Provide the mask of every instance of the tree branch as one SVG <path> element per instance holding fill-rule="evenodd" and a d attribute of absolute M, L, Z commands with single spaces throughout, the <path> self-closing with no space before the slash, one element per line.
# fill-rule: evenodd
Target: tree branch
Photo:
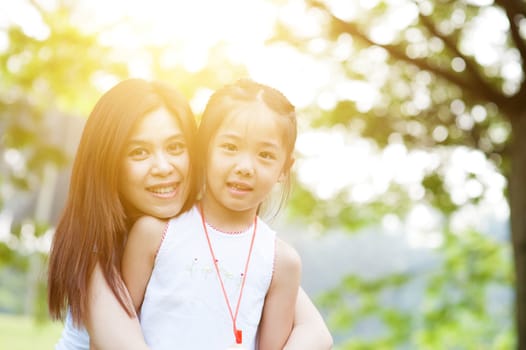
<path fill-rule="evenodd" d="M 491 90 L 485 89 L 478 83 L 465 80 L 460 75 L 448 70 L 432 65 L 427 59 L 414 59 L 407 56 L 398 46 L 382 44 L 376 42 L 372 40 L 366 35 L 354 24 L 342 21 L 333 15 L 327 10 L 327 12 L 339 29 L 349 34 L 355 38 L 358 38 L 363 41 L 372 46 L 377 46 L 385 49 L 393 58 L 416 66 L 422 70 L 428 71 L 458 86 L 462 89 L 469 92 L 480 99 L 493 102 L 499 105 L 503 105 L 506 101 L 506 97 Z"/>
<path fill-rule="evenodd" d="M 482 78 L 479 70 L 475 66 L 474 60 L 472 58 L 468 57 L 461 52 L 458 47 L 458 43 L 453 40 L 452 36 L 448 36 L 440 32 L 436 27 L 429 16 L 426 16 L 419 12 L 419 17 L 421 22 L 430 33 L 444 42 L 447 48 L 453 52 L 457 56 L 461 58 L 466 64 L 466 69 L 469 74 L 471 78 L 476 84 L 478 88 L 485 90 L 488 96 L 495 96 L 493 99 L 497 98 L 500 94 L 492 88 L 490 84 Z"/>

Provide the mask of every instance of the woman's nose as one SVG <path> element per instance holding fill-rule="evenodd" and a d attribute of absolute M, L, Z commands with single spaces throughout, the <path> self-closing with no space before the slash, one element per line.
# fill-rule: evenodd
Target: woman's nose
<path fill-rule="evenodd" d="M 152 174 L 159 176 L 165 176 L 171 174 L 174 168 L 166 154 L 162 153 L 158 153 L 155 157 L 154 163 L 152 167 Z"/>

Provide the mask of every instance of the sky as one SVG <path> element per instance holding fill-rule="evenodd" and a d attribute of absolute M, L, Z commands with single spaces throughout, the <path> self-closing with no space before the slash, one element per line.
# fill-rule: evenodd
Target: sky
<path fill-rule="evenodd" d="M 378 69 L 374 62 L 367 62 L 361 68 L 372 77 L 370 81 L 348 81 L 338 64 L 352 52 L 352 39 L 336 42 L 333 60 L 320 61 L 284 45 L 265 45 L 276 21 L 280 19 L 290 24 L 299 35 L 315 36 L 323 29 L 316 12 L 307 11 L 301 0 L 279 1 L 284 6 L 277 8 L 272 1 L 256 0 L 194 0 L 190 1 L 92 0 L 78 0 L 72 20 L 87 31 L 96 31 L 105 28 L 100 38 L 101 42 L 118 48 L 128 55 L 133 75 L 148 78 L 151 74 L 148 62 L 139 52 L 146 43 L 166 47 L 166 64 L 181 64 L 190 72 L 199 71 L 207 61 L 208 49 L 219 41 L 226 43 L 231 60 L 244 64 L 253 79 L 278 88 L 295 104 L 301 116 L 306 108 L 315 105 L 323 109 L 331 109 L 341 98 L 356 101 L 358 110 L 367 111 L 375 102 L 378 97 L 376 88 L 384 82 L 386 72 Z M 408 150 L 403 144 L 395 143 L 380 151 L 373 142 L 362 139 L 353 131 L 340 127 L 312 130 L 302 127 L 296 144 L 299 157 L 296 165 L 299 181 L 311 188 L 320 199 L 329 199 L 340 191 L 346 192 L 350 201 L 364 204 L 381 196 L 391 182 L 405 186 L 415 202 L 422 198 L 424 191 L 420 183 L 423 177 L 431 171 L 444 171 L 446 182 L 456 203 L 461 204 L 485 191 L 485 197 L 477 209 L 467 205 L 453 222 L 460 228 L 471 225 L 480 225 L 479 216 L 483 213 L 498 220 L 506 220 L 509 214 L 503 192 L 505 181 L 480 152 L 463 148 L 432 152 Z M 494 48 L 503 40 L 507 27 L 500 14 L 490 8 L 483 16 L 496 25 L 473 27 L 465 50 L 482 63 L 489 64 L 501 56 Z M 3 1 L 0 5 L 0 29 L 10 22 L 19 23 L 26 32 L 35 37 L 46 37 L 46 28 L 27 2 L 23 1 Z M 412 239 L 415 246 L 440 244 L 435 240 L 429 239 L 429 233 L 440 229 L 436 211 L 421 205 L 415 207 L 406 220 L 416 233 Z M 394 32 L 414 19 L 417 11 L 404 0 L 390 0 L 400 5 L 380 24 L 373 26 L 372 36 L 380 42 L 388 42 Z M 377 0 L 329 0 L 330 5 L 338 16 L 345 20 L 360 17 L 360 9 L 373 7 Z M 509 90 L 513 89 L 518 67 L 511 57 L 502 70 L 510 77 Z M 191 100 L 195 113 L 201 112 L 211 91 L 204 91 Z M 387 216 L 381 221 L 387 230 L 408 224 L 395 216 Z M 314 40 L 309 43 L 311 52 L 321 51 L 328 44 L 322 40 Z M 38 0 L 46 9 L 55 6 L 55 0 Z M 462 16 L 452 16 L 451 25 L 463 25 Z M 98 83 L 103 90 L 113 85 L 113 81 L 102 80 Z M 0 33 L 0 50 L 7 45 L 5 36 Z M 438 168 L 441 160 L 450 165 L 445 171 Z M 468 178 L 471 171 L 479 175 L 476 179 Z M 417 232 L 424 232 L 426 239 L 421 239 Z M 426 99 L 420 100 L 425 108 Z M 485 0 L 471 1 L 480 4 Z"/>

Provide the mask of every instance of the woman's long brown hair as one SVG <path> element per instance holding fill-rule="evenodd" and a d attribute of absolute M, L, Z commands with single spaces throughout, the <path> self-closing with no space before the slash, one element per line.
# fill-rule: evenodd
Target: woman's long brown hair
<path fill-rule="evenodd" d="M 120 174 L 120 166 L 125 144 L 135 124 L 145 115 L 163 106 L 178 119 L 187 142 L 191 164 L 195 157 L 196 123 L 187 101 L 180 93 L 159 82 L 150 82 L 140 79 L 128 79 L 116 85 L 100 98 L 90 115 L 84 128 L 73 166 L 68 197 L 62 216 L 56 228 L 49 256 L 48 275 L 48 302 L 50 315 L 54 319 L 62 319 L 69 306 L 75 324 L 79 324 L 87 317 L 89 281 L 97 263 L 108 284 L 120 303 L 130 316 L 135 313 L 129 301 L 120 273 L 120 263 L 128 230 L 131 224 L 119 195 L 118 184 L 124 174 Z M 198 186 L 195 167 L 191 165 L 189 177 L 190 193 L 182 211 L 188 210 L 194 203 Z"/>

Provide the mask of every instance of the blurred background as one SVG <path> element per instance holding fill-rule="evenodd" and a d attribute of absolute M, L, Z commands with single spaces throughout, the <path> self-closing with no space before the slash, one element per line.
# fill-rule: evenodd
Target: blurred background
<path fill-rule="evenodd" d="M 0 0 L 0 349 L 50 349 L 63 327 L 48 320 L 46 301 L 46 258 L 53 232 L 67 193 L 70 167 L 85 119 L 101 94 L 125 77 L 139 77 L 165 80 L 185 93 L 198 117 L 212 91 L 237 78 L 248 77 L 279 89 L 297 106 L 299 121 L 294 191 L 287 207 L 273 224 L 281 236 L 295 246 L 303 258 L 303 286 L 319 308 L 333 335 L 337 349 L 526 349 L 526 144 L 526 2 L 507 0 L 328 0 L 324 1 L 266 0 L 119 1 L 115 0 Z"/>

